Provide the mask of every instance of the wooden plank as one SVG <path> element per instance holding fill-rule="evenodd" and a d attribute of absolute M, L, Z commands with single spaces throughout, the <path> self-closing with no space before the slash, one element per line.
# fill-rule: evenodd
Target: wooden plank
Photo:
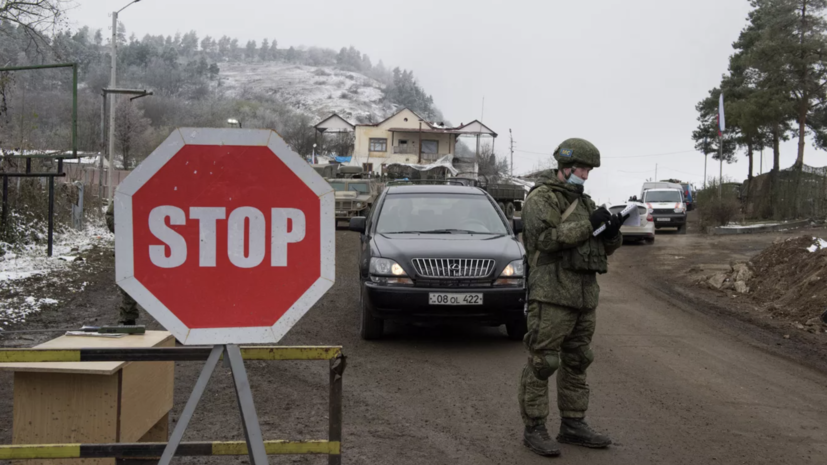
<path fill-rule="evenodd" d="M 116 434 L 118 418 L 118 376 L 90 376 L 81 374 L 17 372 L 14 379 L 13 444 L 98 443 L 117 442 Z M 68 459 L 64 460 L 40 460 L 20 462 L 21 465 L 114 465 L 114 459 Z"/>
<path fill-rule="evenodd" d="M 171 410 L 173 404 L 174 372 L 174 362 L 135 362 L 127 365 L 122 371 L 120 434 L 118 442 L 136 442 Z M 160 343 L 158 347 L 174 347 L 175 339 L 171 336 Z"/>
<path fill-rule="evenodd" d="M 148 331 L 143 335 L 129 335 L 119 338 L 71 336 L 62 336 L 34 347 L 40 349 L 120 348 L 143 347 L 155 347 L 170 340 L 174 343 L 174 339 L 168 331 Z M 0 363 L 0 371 L 35 372 L 111 375 L 126 366 L 127 362 L 47 362 L 45 363 Z"/>
<path fill-rule="evenodd" d="M 147 442 L 164 443 L 168 442 L 169 436 L 169 413 L 167 412 L 153 427 L 142 436 L 138 442 Z"/>

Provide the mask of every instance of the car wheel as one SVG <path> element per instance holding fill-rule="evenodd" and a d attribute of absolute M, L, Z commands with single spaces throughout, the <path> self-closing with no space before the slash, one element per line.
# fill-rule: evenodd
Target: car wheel
<path fill-rule="evenodd" d="M 678 229 L 678 234 L 686 234 L 687 230 L 687 225 L 685 224 L 683 225 L 681 225 Z"/>
<path fill-rule="evenodd" d="M 507 218 L 510 220 L 514 218 L 515 211 L 515 207 L 513 203 L 510 202 L 506 204 L 506 206 L 505 213 Z"/>
<path fill-rule="evenodd" d="M 651 237 L 646 237 L 645 240 L 646 243 L 651 244 L 655 242 L 655 237 L 653 236 Z"/>
<path fill-rule="evenodd" d="M 510 340 L 518 341 L 522 341 L 527 331 L 527 323 L 525 317 L 520 318 L 516 319 L 506 322 L 506 329 L 507 335 Z"/>
<path fill-rule="evenodd" d="M 363 340 L 376 340 L 382 338 L 384 326 L 384 321 L 376 318 L 371 315 L 366 303 L 364 300 L 363 290 L 360 294 L 360 306 L 361 316 L 360 335 Z"/>

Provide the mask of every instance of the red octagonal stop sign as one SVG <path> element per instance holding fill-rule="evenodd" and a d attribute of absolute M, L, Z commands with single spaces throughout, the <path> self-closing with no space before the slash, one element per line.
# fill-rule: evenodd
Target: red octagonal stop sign
<path fill-rule="evenodd" d="M 334 283 L 334 195 L 331 186 L 285 144 L 276 132 L 265 130 L 183 128 L 176 131 L 125 179 L 115 195 L 117 283 L 184 344 L 276 343 Z"/>

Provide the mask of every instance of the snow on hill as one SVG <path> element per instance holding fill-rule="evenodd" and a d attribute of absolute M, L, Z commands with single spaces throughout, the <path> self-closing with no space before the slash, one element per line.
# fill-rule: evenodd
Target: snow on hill
<path fill-rule="evenodd" d="M 383 93 L 384 84 L 376 80 L 355 72 L 344 71 L 330 67 L 318 67 L 275 62 L 253 63 L 236 63 L 222 63 L 220 73 L 221 85 L 226 94 L 233 97 L 251 98 L 258 95 L 271 96 L 283 103 L 297 110 L 319 119 L 324 118 L 334 112 L 354 123 L 380 120 L 396 111 L 398 107 L 385 100 Z"/>

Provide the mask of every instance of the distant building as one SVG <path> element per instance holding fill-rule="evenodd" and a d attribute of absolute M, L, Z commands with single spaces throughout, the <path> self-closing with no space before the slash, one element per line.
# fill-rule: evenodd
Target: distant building
<path fill-rule="evenodd" d="M 335 114 L 323 121 L 320 125 L 339 128 L 346 130 L 353 126 L 355 133 L 355 138 L 353 154 L 350 164 L 364 167 L 376 173 L 382 173 L 384 165 L 395 163 L 410 164 L 430 164 L 449 155 L 453 166 L 460 174 L 475 177 L 477 172 L 476 156 L 463 158 L 455 156 L 459 136 L 471 136 L 476 138 L 482 136 L 498 137 L 496 133 L 477 120 L 457 127 L 448 127 L 442 123 L 428 121 L 406 108 L 376 124 L 360 124 L 352 125 Z M 472 151 L 479 145 L 475 141 Z"/>

